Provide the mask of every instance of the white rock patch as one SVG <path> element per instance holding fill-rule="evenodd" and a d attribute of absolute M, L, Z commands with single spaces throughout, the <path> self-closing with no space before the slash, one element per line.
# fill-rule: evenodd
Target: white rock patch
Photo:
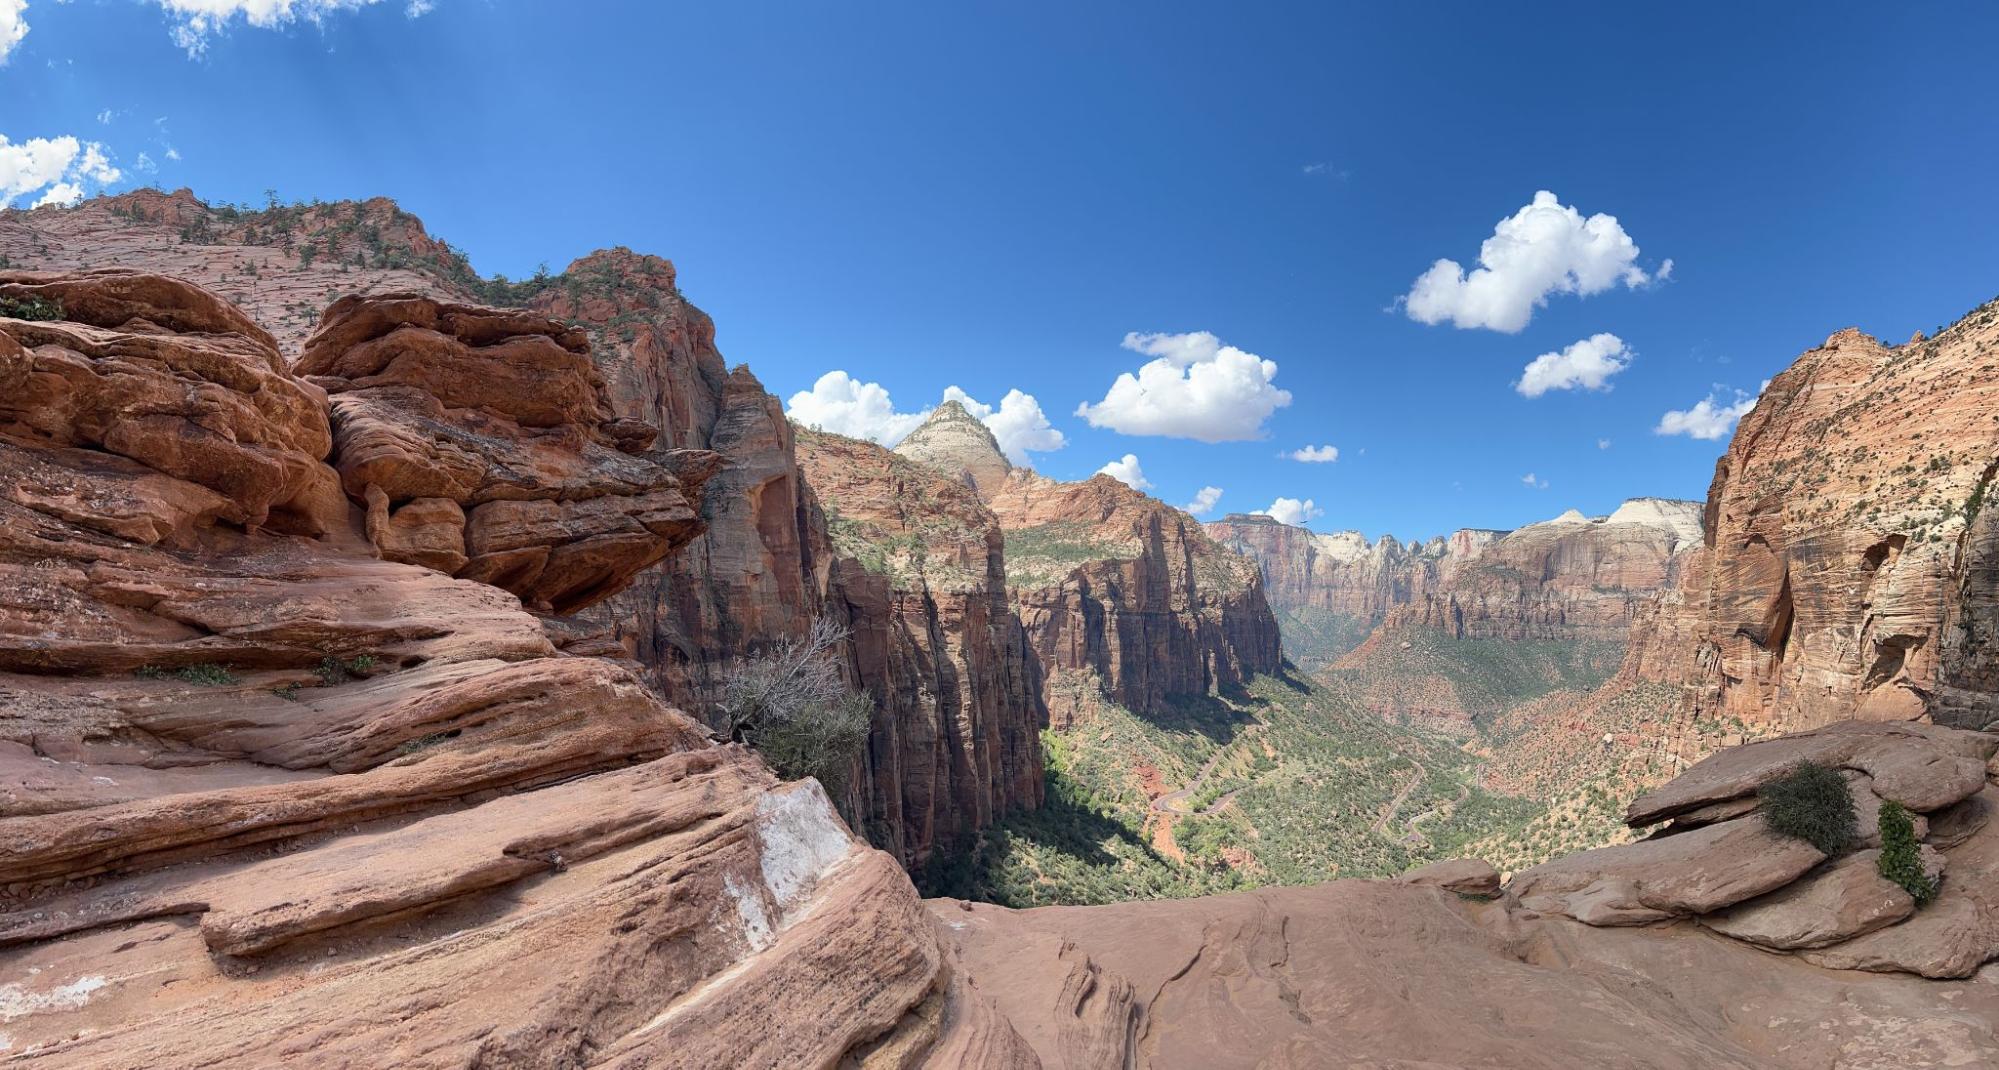
<path fill-rule="evenodd" d="M 758 801 L 757 831 L 762 844 L 761 865 L 764 883 L 781 913 L 790 913 L 826 872 L 853 850 L 854 842 L 818 782 L 808 779 L 784 789 L 766 793 Z"/>
<path fill-rule="evenodd" d="M 0 1021 L 7 1021 L 39 1013 L 80 1008 L 88 1002 L 91 994 L 108 984 L 103 976 L 86 976 L 70 983 L 45 992 L 30 992 L 18 983 L 0 986 Z"/>

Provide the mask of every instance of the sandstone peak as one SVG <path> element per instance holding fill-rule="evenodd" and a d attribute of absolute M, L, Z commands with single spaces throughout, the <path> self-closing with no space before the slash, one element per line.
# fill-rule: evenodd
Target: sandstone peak
<path fill-rule="evenodd" d="M 974 489 L 983 497 L 989 497 L 1007 477 L 1013 467 L 1004 454 L 991 430 L 955 399 L 949 399 L 937 406 L 921 426 L 907 436 L 894 450 L 897 454 L 930 466 Z"/>
<path fill-rule="evenodd" d="M 1612 524 L 1628 523 L 1642 525 L 1669 532 L 1684 543 L 1692 543 L 1701 540 L 1704 503 L 1692 501 L 1647 497 L 1625 500 L 1606 520 Z"/>
<path fill-rule="evenodd" d="M 1846 327 L 1835 332 L 1827 338 L 1820 348 L 1835 348 L 1847 345 L 1879 346 L 1880 342 L 1876 338 L 1857 327 Z"/>

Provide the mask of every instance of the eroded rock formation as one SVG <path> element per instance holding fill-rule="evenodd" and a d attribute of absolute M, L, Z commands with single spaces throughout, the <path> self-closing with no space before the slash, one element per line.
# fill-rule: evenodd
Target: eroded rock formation
<path fill-rule="evenodd" d="M 681 294 L 671 262 L 619 248 L 584 256 L 561 274 L 506 284 L 476 278 L 463 258 L 387 199 L 243 211 L 204 204 L 191 193 L 141 190 L 63 210 L 0 214 L 0 253 L 16 263 L 69 268 L 118 261 L 199 280 L 249 312 L 289 349 L 313 339 L 310 365 L 335 394 L 336 430 L 370 442 L 339 473 L 360 505 L 379 482 L 368 529 L 383 556 L 456 574 L 494 579 L 554 609 L 572 608 L 616 587 L 642 559 L 652 528 L 696 524 L 692 542 L 576 618 L 548 618 L 547 633 L 566 652 L 630 655 L 667 700 L 699 715 L 741 660 L 804 632 L 815 618 L 870 596 L 839 590 L 824 517 L 801 472 L 782 407 L 745 367 L 729 369 L 715 345 L 715 324 Z M 897 646 L 889 613 L 854 612 L 847 654 L 855 678 L 911 722 L 882 728 L 901 751 L 955 716 L 936 705 L 946 697 L 911 685 L 915 672 L 886 685 L 878 658 Z M 892 804 L 895 792 L 849 799 L 866 830 L 913 859 L 934 834 L 977 823 L 988 810 L 977 793 L 955 788 L 935 794 L 934 807 L 971 806 L 969 814 Z M 995 737 L 973 735 L 974 764 L 1016 778 Z M 319 323 L 327 294 L 364 294 L 342 305 L 335 322 Z M 481 371 L 477 380 L 435 374 L 466 360 Z M 340 510 L 340 481 L 328 478 L 317 494 Z M 477 301 L 527 305 L 526 310 L 469 309 Z M 673 505 L 662 472 L 676 481 L 687 506 Z M 157 524 L 150 506 L 133 509 L 135 525 Z M 999 789 L 1009 806 L 1039 792 Z"/>
<path fill-rule="evenodd" d="M 1836 333 L 1770 382 L 1718 461 L 1706 508 L 1707 539 L 1655 620 L 1644 622 L 1641 672 L 1651 678 L 1687 685 L 1695 708 L 1781 729 L 1813 726 L 1849 717 L 1898 720 L 1924 717 L 1974 728 L 1999 722 L 1999 513 L 1988 502 L 1999 465 L 1999 383 L 1989 352 L 1999 337 L 1999 305 L 1986 304 L 1933 338 L 1888 347 L 1853 328 Z"/>
<path fill-rule="evenodd" d="M 1643 497 L 1627 501 L 1609 516 L 1591 519 L 1573 510 L 1556 519 L 1508 532 L 1474 529 L 1406 546 L 1389 536 L 1370 544 L 1357 532 L 1319 534 L 1259 516 L 1238 514 L 1207 524 L 1208 532 L 1224 545 L 1254 558 L 1262 568 L 1273 607 L 1300 638 L 1323 641 L 1333 658 L 1353 647 L 1377 627 L 1419 627 L 1457 638 L 1535 639 L 1624 641 L 1634 619 L 1676 577 L 1678 561 L 1700 541 L 1700 504 Z"/>
<path fill-rule="evenodd" d="M 614 416 L 583 331 L 533 314 L 442 302 L 416 294 L 342 298 L 329 307 L 318 330 L 306 343 L 294 370 L 330 393 L 341 481 L 349 496 L 367 505 L 367 534 L 383 558 L 420 564 L 511 590 L 532 607 L 567 614 L 626 588 L 632 577 L 702 531 L 691 497 L 722 463 L 708 451 L 678 450 L 643 458 L 658 430 L 639 420 Z"/>
<path fill-rule="evenodd" d="M 286 370 L 270 337 L 213 294 L 157 275 L 5 276 L 0 293 L 62 295 L 61 320 L 0 320 L 0 371 L 17 403 L 0 410 L 0 465 L 10 474 L 0 516 L 0 1050 L 41 1065 L 82 1067 L 828 1065 L 902 1035 L 941 999 L 940 952 L 913 890 L 892 858 L 858 843 L 814 783 L 780 786 L 748 750 L 712 744 L 699 724 L 665 706 L 622 663 L 558 652 L 559 624 L 534 617 L 506 590 L 383 557 L 340 490 L 341 473 L 368 472 L 369 436 L 330 432 L 325 393 Z M 427 388 L 370 386 L 380 369 L 346 378 L 340 392 L 398 389 L 415 398 L 383 419 L 437 442 L 499 407 L 449 405 Z M 434 383 L 485 372 L 467 336 L 443 332 L 415 370 Z M 644 531 L 648 561 L 684 545 L 700 526 L 687 517 Z M 593 435 L 554 410 L 524 422 L 576 447 Z M 424 397 L 446 414 L 409 422 Z M 353 370 L 352 345 L 323 362 Z M 462 321 L 512 315 L 453 308 Z M 541 451 L 539 475 L 568 464 Z"/>
<path fill-rule="evenodd" d="M 1001 527 L 971 489 L 876 445 L 819 432 L 798 431 L 799 458 L 806 478 L 824 503 L 834 548 L 827 611 L 849 623 L 857 681 L 881 699 L 864 770 L 865 813 L 878 824 L 869 837 L 918 867 L 936 847 L 953 845 L 1012 810 L 1040 805 L 1044 783 L 1038 731 L 1047 724 L 1038 663 L 1007 595 Z"/>
<path fill-rule="evenodd" d="M 1009 465 L 989 430 L 954 403 L 946 403 L 898 449 L 977 490 L 1005 532 L 1006 585 L 1045 675 L 1044 691 L 1055 728 L 1074 725 L 1099 693 L 1141 714 L 1157 712 L 1174 696 L 1199 696 L 1239 684 L 1251 674 L 1278 671 L 1282 657 L 1278 632 L 1255 564 L 1218 546 L 1191 517 L 1106 475 L 1069 484 Z"/>

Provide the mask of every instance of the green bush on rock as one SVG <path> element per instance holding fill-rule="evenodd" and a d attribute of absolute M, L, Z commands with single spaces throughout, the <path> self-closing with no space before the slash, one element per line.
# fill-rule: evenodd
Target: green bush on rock
<path fill-rule="evenodd" d="M 1880 875 L 1904 889 L 1920 907 L 1934 899 L 1938 891 L 1937 884 L 1926 871 L 1921 856 L 1910 812 L 1900 804 L 1891 801 L 1883 804 L 1880 810 L 1879 829 L 1882 846 L 1877 864 Z"/>
<path fill-rule="evenodd" d="M 1787 837 L 1805 840 L 1828 856 L 1838 855 L 1853 843 L 1857 834 L 1857 815 L 1846 781 L 1836 769 L 1806 761 L 1801 762 L 1784 775 L 1763 785 L 1758 792 L 1764 819 L 1771 831 Z"/>

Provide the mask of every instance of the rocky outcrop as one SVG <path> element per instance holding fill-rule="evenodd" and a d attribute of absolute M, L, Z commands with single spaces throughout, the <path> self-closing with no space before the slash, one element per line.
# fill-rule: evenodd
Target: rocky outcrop
<path fill-rule="evenodd" d="M 1989 351 L 1999 336 L 1999 305 L 1987 304 L 1934 337 L 1889 347 L 1852 328 L 1836 333 L 1771 381 L 1740 425 L 1716 468 L 1706 507 L 1706 540 L 1654 620 L 1643 622 L 1639 670 L 1650 679 L 1685 685 L 1692 708 L 1784 731 L 1853 717 L 1902 720 L 1922 718 L 1973 728 L 1999 723 L 1999 583 L 1999 513 L 1988 506 L 1999 458 L 1999 379 L 1991 374 Z"/>
<path fill-rule="evenodd" d="M 1591 519 L 1573 510 L 1556 519 L 1519 528 L 1481 547 L 1477 553 L 1454 558 L 1447 580 L 1426 590 L 1389 616 L 1389 626 L 1422 626 L 1457 638 L 1475 638 L 1625 641 L 1636 616 L 1648 609 L 1657 595 L 1675 581 L 1680 561 L 1700 540 L 1699 503 L 1649 498 L 1628 500 L 1607 517 Z"/>
<path fill-rule="evenodd" d="M 306 342 L 295 369 L 330 394 L 341 482 L 349 496 L 366 505 L 368 537 L 385 559 L 411 562 L 508 589 L 534 608 L 567 614 L 626 588 L 632 577 L 702 531 L 691 497 L 715 471 L 721 459 L 708 451 L 676 450 L 641 459 L 658 431 L 637 419 L 614 417 L 583 331 L 533 314 L 448 303 L 414 294 L 343 298 L 328 307 L 319 330 Z"/>
<path fill-rule="evenodd" d="M 249 210 L 205 204 L 189 192 L 139 191 L 34 214 L 0 213 L 0 253 L 16 263 L 55 267 L 134 264 L 199 280 L 256 317 L 287 350 L 307 344 L 314 380 L 334 390 L 339 433 L 363 439 L 339 473 L 356 502 L 369 510 L 368 534 L 381 556 L 458 575 L 497 581 L 556 612 L 589 603 L 647 563 L 653 528 L 693 526 L 692 543 L 577 617 L 547 617 L 546 632 L 566 652 L 630 656 L 664 697 L 699 716 L 741 660 L 805 632 L 815 618 L 875 596 L 839 590 L 824 518 L 801 473 L 782 408 L 746 368 L 729 369 L 716 348 L 714 323 L 680 293 L 672 263 L 619 248 L 584 256 L 562 273 L 512 283 L 475 277 L 463 257 L 387 199 Z M 887 697 L 870 658 L 895 646 L 886 614 L 854 613 L 846 654 L 856 681 Z M 856 795 L 849 808 L 862 825 L 910 858 L 932 835 L 906 830 L 901 809 Z M 906 740 L 951 717 L 921 689 L 900 692 Z M 947 831 L 983 820 L 981 803 L 968 815 L 939 811 L 916 820 Z M 356 294 L 329 323 L 321 325 L 320 308 L 329 293 Z M 342 514 L 341 480 L 328 479 L 316 494 Z M 162 510 L 151 502 L 128 523 L 154 526 Z M 971 805 L 972 795 L 946 790 L 935 806 Z M 437 375 L 468 361 L 477 376 Z M 467 307 L 498 301 L 527 311 Z M 268 523 L 294 523 L 291 509 Z"/>
<path fill-rule="evenodd" d="M 1277 672 L 1282 664 L 1281 640 L 1254 564 L 1217 546 L 1192 518 L 1105 475 L 1067 485 L 1019 470 L 987 502 L 1005 530 L 1010 595 L 1046 674 L 1045 690 L 1053 724 L 1066 728 L 1084 716 L 1097 692 L 1140 714 L 1158 713 L 1175 696 L 1197 696 L 1240 685 L 1252 674 Z"/>
<path fill-rule="evenodd" d="M 827 611 L 847 622 L 852 638 L 852 674 L 880 701 L 860 788 L 872 840 L 918 868 L 938 848 L 962 845 L 968 835 L 1012 811 L 1040 805 L 1044 784 L 1038 732 L 1049 720 L 1041 692 L 1040 669 L 1008 597 L 1000 525 L 971 489 L 871 443 L 810 431 L 797 432 L 801 469 L 823 503 L 835 554 L 829 571 Z"/>
<path fill-rule="evenodd" d="M 19 474 L 0 503 L 0 974 L 5 1053 L 50 1066 L 604 1066 L 825 1065 L 876 1047 L 939 1002 L 941 955 L 930 924 L 894 859 L 857 842 L 813 782 L 780 786 L 747 749 L 713 745 L 700 725 L 660 702 L 622 663 L 560 653 L 548 626 L 503 589 L 386 558 L 338 487 L 367 440 L 330 432 L 325 393 L 285 370 L 271 339 L 210 292 L 171 279 L 119 273 L 72 277 L 8 276 L 4 285 L 64 296 L 62 320 L 0 320 L 0 375 L 33 404 L 0 409 L 0 468 Z M 654 557 L 685 543 L 693 523 L 644 530 Z M 445 378 L 468 353 L 447 345 L 424 368 Z"/>
<path fill-rule="evenodd" d="M 1987 810 L 1999 789 L 1983 781 L 1960 799 L 1956 758 L 1983 764 L 1999 737 L 1940 729 L 1911 732 L 1860 723 L 1723 752 L 1633 812 L 1678 811 L 1676 821 L 1709 820 L 1633 844 L 1584 853 L 1516 875 L 1502 890 L 1490 868 L 1471 859 L 1440 863 L 1387 882 L 1349 881 L 1175 901 L 1017 911 L 947 900 L 931 903 L 954 981 L 986 996 L 1043 1066 L 1243 1067 L 1341 1065 L 1702 1068 L 1943 1067 L 1999 1063 L 1999 995 L 1971 975 L 1999 955 L 1986 906 L 1999 833 Z M 1813 846 L 1771 834 L 1755 812 L 1754 786 L 1808 756 L 1878 772 L 1944 763 L 1951 789 L 1921 788 L 1907 798 L 1930 806 L 1930 843 L 1945 857 L 1943 894 L 1923 907 L 1879 877 L 1871 849 L 1826 861 Z"/>

